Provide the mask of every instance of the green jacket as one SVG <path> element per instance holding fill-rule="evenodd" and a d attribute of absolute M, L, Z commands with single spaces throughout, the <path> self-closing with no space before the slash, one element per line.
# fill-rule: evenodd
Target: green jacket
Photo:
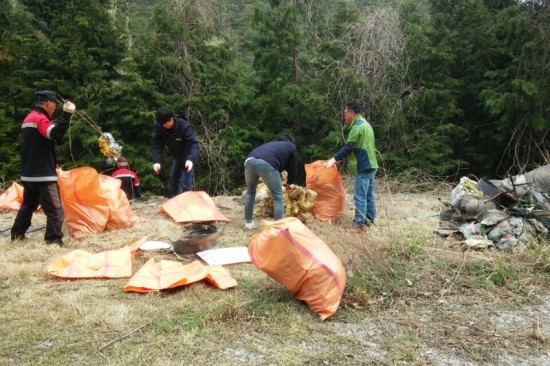
<path fill-rule="evenodd" d="M 372 127 L 360 113 L 350 125 L 350 131 L 346 143 L 334 156 L 335 160 L 339 161 L 350 155 L 349 162 L 350 170 L 352 174 L 363 173 L 373 169 L 377 169 L 378 165 L 375 148 L 375 137 Z"/>

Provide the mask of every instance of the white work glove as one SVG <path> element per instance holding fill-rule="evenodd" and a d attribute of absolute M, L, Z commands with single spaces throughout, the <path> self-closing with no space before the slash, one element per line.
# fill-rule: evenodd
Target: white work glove
<path fill-rule="evenodd" d="M 193 166 L 193 162 L 189 160 L 188 159 L 185 163 L 186 172 L 188 173 L 192 170 Z"/>
<path fill-rule="evenodd" d="M 324 166 L 325 168 L 329 168 L 333 166 L 336 162 L 337 161 L 333 158 L 331 158 Z"/>
<path fill-rule="evenodd" d="M 75 104 L 67 100 L 64 103 L 63 107 L 63 111 L 69 113 L 74 113 L 76 108 Z"/>
<path fill-rule="evenodd" d="M 153 169 L 156 174 L 159 174 L 161 169 L 161 164 L 157 163 L 154 163 L 153 165 Z"/>

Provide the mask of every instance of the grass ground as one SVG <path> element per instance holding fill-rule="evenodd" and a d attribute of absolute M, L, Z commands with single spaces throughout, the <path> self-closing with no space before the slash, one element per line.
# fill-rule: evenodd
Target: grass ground
<path fill-rule="evenodd" d="M 141 294 L 123 292 L 127 279 L 65 281 L 46 276 L 46 266 L 54 259 L 76 249 L 98 252 L 127 245 L 145 236 L 152 240 L 176 240 L 183 229 L 158 213 L 161 199 L 136 202 L 132 207 L 141 219 L 132 229 L 107 232 L 78 240 L 67 238 L 65 248 L 43 244 L 43 231 L 32 232 L 26 242 L 10 243 L 7 236 L 0 237 L 0 364 L 64 365 L 69 364 L 96 365 L 237 365 L 550 365 L 550 250 L 546 243 L 535 243 L 514 252 L 464 250 L 459 244 L 436 236 L 432 231 L 437 227 L 438 197 L 448 201 L 449 187 L 412 189 L 380 180 L 377 186 L 379 219 L 376 227 L 363 234 L 349 231 L 352 209 L 349 203 L 342 222 L 328 224 L 309 219 L 305 224 L 332 248 L 347 268 L 347 285 L 339 310 L 324 323 L 304 304 L 295 300 L 286 289 L 250 264 L 240 264 L 227 267 L 239 284 L 238 288 L 222 291 L 201 282 L 168 292 Z M 215 204 L 231 221 L 225 227 L 217 247 L 246 246 L 252 233 L 243 229 L 243 206 L 241 197 L 214 197 Z M 172 253 L 139 252 L 134 265 L 134 272 L 150 258 L 178 260 Z M 0 214 L 1 229 L 10 228 L 15 213 Z M 32 226 L 40 226 L 45 222 L 43 214 L 36 214 Z M 195 256 L 185 256 L 180 259 L 190 263 Z"/>

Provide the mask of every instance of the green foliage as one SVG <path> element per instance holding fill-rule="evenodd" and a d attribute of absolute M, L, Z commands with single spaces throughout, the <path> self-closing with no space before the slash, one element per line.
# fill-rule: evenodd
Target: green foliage
<path fill-rule="evenodd" d="M 496 127 L 492 132 L 492 138 L 500 147 L 506 160 L 520 168 L 524 166 L 547 162 L 548 148 L 546 132 L 550 124 L 550 110 L 548 106 L 550 83 L 550 75 L 545 71 L 548 57 L 550 53 L 549 43 L 550 35 L 548 31 L 542 31 L 541 24 L 548 24 L 550 13 L 547 7 L 533 7 L 523 4 L 511 4 L 496 14 L 493 24 L 495 39 L 495 47 L 499 52 L 492 68 L 485 72 L 485 84 L 479 95 L 482 104 L 489 115 L 497 122 Z"/>
<path fill-rule="evenodd" d="M 74 116 L 68 136 L 59 147 L 58 157 L 64 169 L 88 164 L 108 174 L 114 166 L 106 164 L 97 147 L 98 128 L 113 135 L 139 175 L 145 191 L 162 195 L 167 189 L 167 178 L 154 175 L 149 162 L 155 110 L 164 105 L 188 116 L 201 141 L 201 153 L 195 169 L 195 188 L 212 192 L 237 192 L 244 179 L 238 167 L 252 148 L 282 133 L 294 133 L 302 162 L 330 158 L 346 138 L 342 125 L 342 107 L 348 100 L 357 99 L 365 106 L 365 115 L 374 127 L 381 161 L 386 172 L 418 169 L 437 175 L 460 174 L 492 175 L 545 162 L 550 154 L 546 133 L 550 124 L 548 56 L 550 51 L 549 12 L 547 4 L 489 0 L 321 1 L 309 2 L 267 1 L 149 1 L 75 0 L 67 3 L 36 0 L 0 1 L 0 130 L 0 175 L 5 180 L 18 179 L 21 121 L 33 103 L 34 90 L 52 88 L 75 103 L 98 126 L 91 126 L 80 116 Z"/>
<path fill-rule="evenodd" d="M 468 126 L 464 123 L 474 116 L 466 116 L 467 111 L 462 101 L 469 98 L 469 90 L 462 78 L 473 76 L 469 72 L 476 69 L 477 63 L 470 53 L 471 46 L 461 32 L 470 32 L 473 23 L 482 24 L 482 19 L 472 19 L 478 18 L 476 5 L 462 1 L 457 2 L 437 1 L 407 2 L 402 9 L 402 23 L 409 41 L 409 47 L 413 61 L 409 75 L 412 83 L 417 85 L 416 90 L 409 94 L 405 100 L 407 110 L 404 121 L 389 130 L 390 135 L 397 128 L 404 132 L 401 136 L 408 147 L 405 153 L 416 162 L 414 166 L 433 174 L 444 174 L 457 168 L 461 157 L 460 150 L 468 136 Z M 469 27 L 463 26 L 469 22 Z M 397 138 L 398 143 L 403 141 Z"/>
<path fill-rule="evenodd" d="M 301 160 L 306 162 L 332 156 L 343 141 L 341 127 L 336 123 L 342 119 L 341 112 L 347 97 L 343 98 L 335 92 L 338 88 L 347 86 L 336 85 L 332 79 L 339 70 L 337 59 L 345 55 L 348 45 L 332 38 L 346 34 L 346 26 L 358 16 L 352 11 L 353 7 L 342 1 L 335 5 L 325 1 L 320 1 L 307 10 L 301 3 L 273 2 L 269 5 L 257 6 L 252 19 L 253 34 L 250 41 L 250 47 L 254 50 L 255 94 L 250 104 L 250 117 L 257 121 L 259 129 L 265 131 L 263 142 L 283 132 L 289 132 L 295 135 Z M 352 88 L 358 84 L 351 81 Z M 354 80 L 351 74 L 348 80 Z M 305 37 L 308 32 L 312 37 Z"/>
<path fill-rule="evenodd" d="M 20 170 L 20 163 L 19 144 L 2 143 L 0 146 L 0 182 L 3 183 L 12 179 L 18 175 Z M 14 137 L 19 133 L 20 125 L 15 123 L 10 119 L 6 117 L 4 112 L 0 109 L 0 141 L 14 141 Z"/>
<path fill-rule="evenodd" d="M 246 120 L 238 116 L 249 101 L 251 92 L 245 80 L 245 68 L 238 62 L 233 42 L 223 26 L 225 13 L 224 2 L 213 2 L 208 5 L 197 4 L 180 7 L 174 2 L 168 1 L 155 8 L 148 35 L 143 36 L 143 45 L 134 49 L 134 56 L 140 73 L 153 81 L 153 86 L 157 92 L 155 100 L 158 106 L 164 105 L 186 116 L 192 124 L 201 142 L 200 160 L 195 164 L 195 188 L 215 192 L 230 190 L 243 178 L 230 168 L 241 163 L 247 151 L 243 150 L 242 138 L 248 134 L 245 130 L 248 126 L 240 126 Z M 208 7 L 215 4 L 216 8 Z"/>
<path fill-rule="evenodd" d="M 269 8 L 256 8 L 253 21 L 256 32 L 256 37 L 252 42 L 254 51 L 255 91 L 251 104 L 251 113 L 262 124 L 260 128 L 265 131 L 268 138 L 286 129 L 291 129 L 296 122 L 295 113 L 300 106 L 298 96 L 301 90 L 300 80 L 301 74 L 298 65 L 302 59 L 300 50 L 303 36 L 298 25 L 298 8 L 292 4 L 283 4 Z"/>
<path fill-rule="evenodd" d="M 466 265 L 464 269 L 466 275 L 469 275 L 474 277 L 477 284 L 485 286 L 486 285 L 505 287 L 510 287 L 511 291 L 513 289 L 511 285 L 516 281 L 519 274 L 514 267 L 503 261 L 500 261 L 495 264 L 492 264 L 484 262 L 473 262 Z"/>

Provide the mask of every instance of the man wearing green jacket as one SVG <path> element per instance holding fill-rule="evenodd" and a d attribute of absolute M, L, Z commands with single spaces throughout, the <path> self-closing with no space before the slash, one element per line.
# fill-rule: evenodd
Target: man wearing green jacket
<path fill-rule="evenodd" d="M 372 127 L 361 114 L 361 105 L 354 101 L 347 104 L 344 110 L 345 124 L 351 128 L 345 145 L 326 163 L 325 167 L 329 168 L 349 155 L 349 164 L 351 172 L 355 174 L 354 181 L 354 195 L 355 213 L 353 221 L 354 227 L 359 231 L 364 231 L 369 226 L 373 225 L 376 217 L 375 194 L 374 189 L 375 177 L 378 167 L 375 148 L 375 137 Z"/>

